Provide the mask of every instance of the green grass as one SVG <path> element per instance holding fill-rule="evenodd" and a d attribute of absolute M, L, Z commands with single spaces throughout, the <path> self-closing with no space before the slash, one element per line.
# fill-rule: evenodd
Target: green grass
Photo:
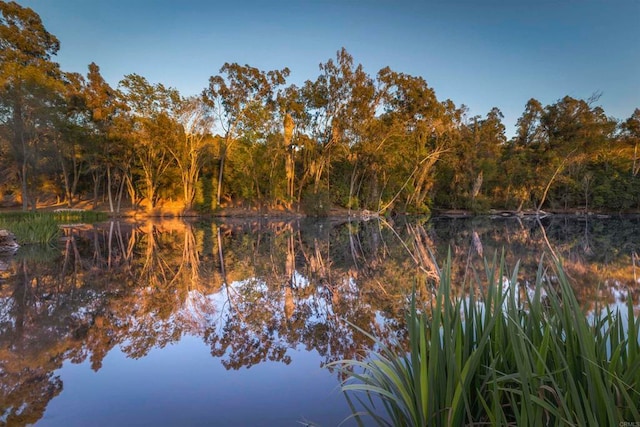
<path fill-rule="evenodd" d="M 375 343 L 377 351 L 364 360 L 344 360 L 331 364 L 346 377 L 342 389 L 359 425 L 366 416 L 381 426 L 430 426 L 497 425 L 530 426 L 553 425 L 619 425 L 622 421 L 640 421 L 640 316 L 635 317 L 631 298 L 627 303 L 628 317 L 606 309 L 590 320 L 585 316 L 559 263 L 550 266 L 557 279 L 552 287 L 542 261 L 538 270 L 534 296 L 520 303 L 515 285 L 518 267 L 511 274 L 510 287 L 503 291 L 504 262 L 485 263 L 486 281 L 477 280 L 466 293 L 467 298 L 453 298 L 449 258 L 441 270 L 438 290 L 428 305 L 419 305 L 414 294 L 408 318 L 409 347 L 407 351 L 399 351 L 365 332 Z"/>
<path fill-rule="evenodd" d="M 9 230 L 15 234 L 19 244 L 23 245 L 28 244 L 43 244 L 50 243 L 58 239 L 60 232 L 60 224 L 70 223 L 91 222 L 96 222 L 104 220 L 107 218 L 106 214 L 100 212 L 84 211 L 75 211 L 69 212 L 65 211 L 60 213 L 48 212 L 13 212 L 0 214 L 0 228 Z"/>

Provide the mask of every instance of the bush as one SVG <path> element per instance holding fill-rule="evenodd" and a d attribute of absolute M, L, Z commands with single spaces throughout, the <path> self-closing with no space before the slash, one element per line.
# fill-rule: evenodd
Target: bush
<path fill-rule="evenodd" d="M 311 190 L 308 190 L 303 193 L 301 200 L 301 207 L 304 213 L 310 216 L 323 217 L 328 216 L 331 206 L 331 200 L 329 192 L 325 189 L 319 189 L 316 193 Z"/>

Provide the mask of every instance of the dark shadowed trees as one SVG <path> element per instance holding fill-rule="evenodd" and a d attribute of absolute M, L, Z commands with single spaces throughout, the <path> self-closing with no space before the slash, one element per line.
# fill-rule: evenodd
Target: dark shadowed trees
<path fill-rule="evenodd" d="M 55 108 L 56 98 L 62 87 L 61 73 L 58 64 L 52 61 L 59 49 L 59 40 L 46 30 L 39 16 L 29 8 L 24 8 L 17 3 L 0 1 L 0 130 L 4 141 L 8 142 L 21 184 L 22 207 L 25 211 L 29 205 L 35 210 L 36 185 L 38 164 L 43 146 L 43 135 L 51 126 L 51 109 Z"/>

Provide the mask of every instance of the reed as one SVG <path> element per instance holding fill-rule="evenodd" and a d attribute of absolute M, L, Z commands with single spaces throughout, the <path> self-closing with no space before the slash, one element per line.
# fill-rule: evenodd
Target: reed
<path fill-rule="evenodd" d="M 0 228 L 5 228 L 14 233 L 20 245 L 31 244 L 41 244 L 50 243 L 59 237 L 60 231 L 58 224 L 53 214 L 47 213 L 21 213 L 19 214 L 14 213 L 10 214 L 4 214 L 0 216 Z"/>
<path fill-rule="evenodd" d="M 21 245 L 30 244 L 43 244 L 50 243 L 58 239 L 60 233 L 60 229 L 59 225 L 73 223 L 94 223 L 108 219 L 108 215 L 103 212 L 72 210 L 62 210 L 58 212 L 9 212 L 0 214 L 0 228 L 7 229 L 13 232 Z"/>
<path fill-rule="evenodd" d="M 365 416 L 380 426 L 444 426 L 477 425 L 533 426 L 548 425 L 611 425 L 640 420 L 640 316 L 635 317 L 631 297 L 627 302 L 627 315 L 618 311 L 604 310 L 588 318 L 581 309 L 560 263 L 553 263 L 548 270 L 540 263 L 533 295 L 520 298 L 517 286 L 518 266 L 506 281 L 504 260 L 485 262 L 486 280 L 475 279 L 463 297 L 452 297 L 450 256 L 439 271 L 440 283 L 433 300 L 426 306 L 418 303 L 414 292 L 407 320 L 409 344 L 407 350 L 397 350 L 400 346 L 387 344 L 362 330 L 375 344 L 376 351 L 363 360 L 343 360 L 329 365 L 340 371 L 345 379 L 341 387 L 359 425 L 363 425 Z M 547 271 L 552 271 L 557 280 L 551 281 Z"/>

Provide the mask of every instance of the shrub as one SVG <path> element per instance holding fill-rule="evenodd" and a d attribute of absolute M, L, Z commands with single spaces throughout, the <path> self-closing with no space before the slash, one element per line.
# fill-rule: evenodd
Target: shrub
<path fill-rule="evenodd" d="M 309 190 L 304 192 L 301 199 L 301 207 L 304 213 L 310 216 L 325 217 L 329 214 L 331 206 L 330 196 L 328 190 L 324 189 L 320 189 L 316 192 Z"/>

